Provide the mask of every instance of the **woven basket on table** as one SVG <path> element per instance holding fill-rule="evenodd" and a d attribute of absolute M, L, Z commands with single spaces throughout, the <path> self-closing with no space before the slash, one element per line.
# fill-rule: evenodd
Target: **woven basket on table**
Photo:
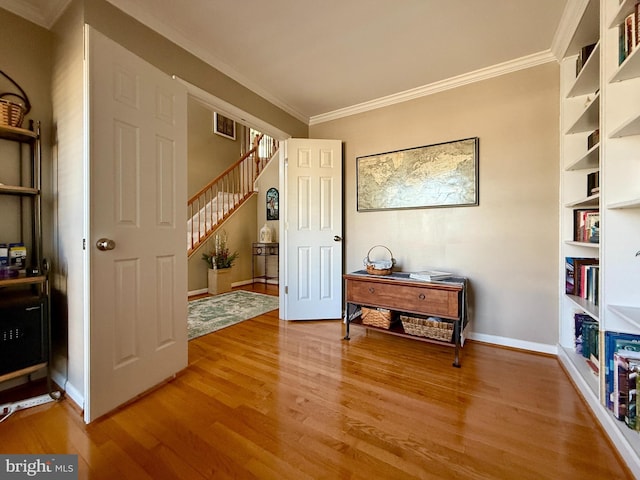
<path fill-rule="evenodd" d="M 26 94 L 18 84 L 5 73 L 0 70 L 0 74 L 9 80 L 14 85 L 15 85 L 22 95 L 8 92 L 4 93 L 0 93 L 0 125 L 21 128 L 24 117 L 30 111 L 31 107 L 29 100 Z M 22 102 L 20 103 L 8 100 L 4 97 L 14 97 Z"/>
<path fill-rule="evenodd" d="M 435 317 L 422 318 L 404 315 L 400 315 L 400 319 L 402 323 L 405 333 L 412 335 L 434 339 L 449 342 L 451 342 L 453 337 L 453 330 L 454 326 L 452 322 L 447 322 Z"/>
<path fill-rule="evenodd" d="M 362 311 L 361 316 L 363 324 L 377 327 L 385 329 L 389 329 L 396 319 L 393 311 L 385 309 L 362 307 Z"/>
<path fill-rule="evenodd" d="M 366 269 L 367 273 L 374 275 L 390 275 L 395 264 L 395 260 L 391 251 L 386 247 L 382 245 L 374 245 L 369 251 L 363 262 Z M 371 252 L 378 247 L 386 249 L 389 255 L 389 260 L 384 260 L 372 261 L 370 258 Z"/>

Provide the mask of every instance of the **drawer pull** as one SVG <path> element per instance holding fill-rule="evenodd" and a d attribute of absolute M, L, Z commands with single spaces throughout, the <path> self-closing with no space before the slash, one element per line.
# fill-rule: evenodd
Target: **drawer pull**
<path fill-rule="evenodd" d="M 422 293 L 421 293 L 418 298 L 421 300 L 425 300 L 426 296 Z"/>
<path fill-rule="evenodd" d="M 373 287 L 369 287 L 368 291 L 370 292 L 368 293 L 374 293 L 374 289 Z"/>

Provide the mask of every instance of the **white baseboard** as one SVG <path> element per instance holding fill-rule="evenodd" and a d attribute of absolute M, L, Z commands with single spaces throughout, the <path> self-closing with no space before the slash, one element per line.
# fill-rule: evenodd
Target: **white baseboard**
<path fill-rule="evenodd" d="M 68 396 L 80 409 L 84 409 L 84 396 L 83 392 L 79 391 L 75 386 L 68 382 L 67 376 L 58 371 L 52 369 L 51 376 L 52 380 L 64 390 L 66 396 Z"/>
<path fill-rule="evenodd" d="M 188 291 L 188 295 L 189 297 L 197 295 L 204 294 L 208 292 L 208 290 L 207 288 L 203 288 L 198 290 Z"/>
<path fill-rule="evenodd" d="M 471 340 L 513 348 L 554 355 L 558 354 L 557 345 L 551 345 L 526 341 L 505 337 L 484 334 L 473 332 L 468 334 L 467 338 Z"/>
<path fill-rule="evenodd" d="M 208 288 L 203 288 L 198 290 L 188 291 L 188 297 L 192 296 L 204 294 L 208 292 Z M 236 282 L 233 282 L 231 286 L 236 287 L 253 284 L 255 282 L 251 279 L 249 280 L 240 281 Z M 278 280 L 268 280 L 267 283 L 270 284 L 277 285 L 279 284 Z"/>

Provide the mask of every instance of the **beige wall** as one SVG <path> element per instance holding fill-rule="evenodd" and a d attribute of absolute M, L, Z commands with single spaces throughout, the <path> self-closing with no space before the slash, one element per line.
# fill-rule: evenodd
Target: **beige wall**
<path fill-rule="evenodd" d="M 210 181 L 241 157 L 241 142 L 239 134 L 241 129 L 237 127 L 236 140 L 232 140 L 213 133 L 213 113 L 210 109 L 194 99 L 188 98 L 188 193 L 189 197 L 195 194 Z"/>
<path fill-rule="evenodd" d="M 265 168 L 257 182 L 258 191 L 257 202 L 256 231 L 256 241 L 259 241 L 260 235 L 260 231 L 265 224 L 271 229 L 273 242 L 279 242 L 279 220 L 266 220 L 266 197 L 267 191 L 271 188 L 276 188 L 280 192 L 279 183 L 279 159 L 277 154 Z M 270 278 L 275 276 L 279 268 L 278 256 L 270 256 L 255 258 L 255 267 L 256 275 L 265 275 L 265 265 Z M 270 279 L 269 283 L 275 283 L 275 279 Z"/>
<path fill-rule="evenodd" d="M 55 332 L 59 333 L 61 338 L 54 337 L 54 378 L 78 405 L 83 405 L 85 386 L 85 292 L 86 282 L 82 241 L 86 234 L 84 211 L 84 189 L 86 175 L 84 169 L 84 143 L 85 135 L 84 112 L 84 63 L 83 14 L 80 3 L 75 1 L 60 19 L 52 30 L 54 36 L 52 92 L 55 131 L 54 146 L 54 159 L 55 171 L 53 179 L 56 196 L 55 208 L 56 222 L 54 230 L 55 246 L 53 285 L 54 308 L 52 320 Z"/>
<path fill-rule="evenodd" d="M 275 188 L 279 190 L 279 171 L 278 156 L 275 156 L 265 168 L 261 174 L 257 182 L 258 194 L 258 205 L 256 229 L 256 238 L 259 238 L 260 229 L 266 224 L 271 229 L 273 241 L 278 243 L 279 231 L 279 220 L 266 220 L 266 197 L 267 191 L 271 188 Z"/>
<path fill-rule="evenodd" d="M 392 106 L 310 127 L 310 138 L 341 138 L 345 146 L 344 189 L 346 269 L 352 271 L 362 268 L 362 261 L 373 244 L 382 244 L 390 248 L 402 269 L 408 271 L 434 267 L 468 276 L 471 283 L 472 327 L 475 338 L 543 350 L 557 343 L 558 221 L 558 121 L 559 75 L 557 63 L 542 65 Z M 356 157 L 476 136 L 479 137 L 479 206 L 472 207 L 361 212 L 356 212 Z"/>
<path fill-rule="evenodd" d="M 252 242 L 256 242 L 255 222 L 256 214 L 257 196 L 253 195 L 240 209 L 224 222 L 221 228 L 226 231 L 228 240 L 227 244 L 231 252 L 238 251 L 239 255 L 232 270 L 232 283 L 246 282 L 252 278 L 251 264 L 252 258 Z M 213 237 L 203 245 L 189 260 L 188 269 L 189 273 L 188 290 L 192 292 L 207 288 L 207 264 L 202 258 L 202 253 L 213 250 Z"/>

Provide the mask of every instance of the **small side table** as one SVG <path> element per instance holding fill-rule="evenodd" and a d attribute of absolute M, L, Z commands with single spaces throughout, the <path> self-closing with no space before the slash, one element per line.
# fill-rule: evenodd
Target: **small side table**
<path fill-rule="evenodd" d="M 252 276 L 254 284 L 257 279 L 263 279 L 265 284 L 272 279 L 278 280 L 279 276 L 279 243 L 275 242 L 269 243 L 259 243 L 252 243 L 252 253 L 253 257 L 252 264 Z M 264 260 L 264 274 L 260 275 L 256 275 L 256 262 L 259 262 L 261 256 Z M 275 275 L 269 273 L 269 257 L 276 257 L 276 268 Z"/>

